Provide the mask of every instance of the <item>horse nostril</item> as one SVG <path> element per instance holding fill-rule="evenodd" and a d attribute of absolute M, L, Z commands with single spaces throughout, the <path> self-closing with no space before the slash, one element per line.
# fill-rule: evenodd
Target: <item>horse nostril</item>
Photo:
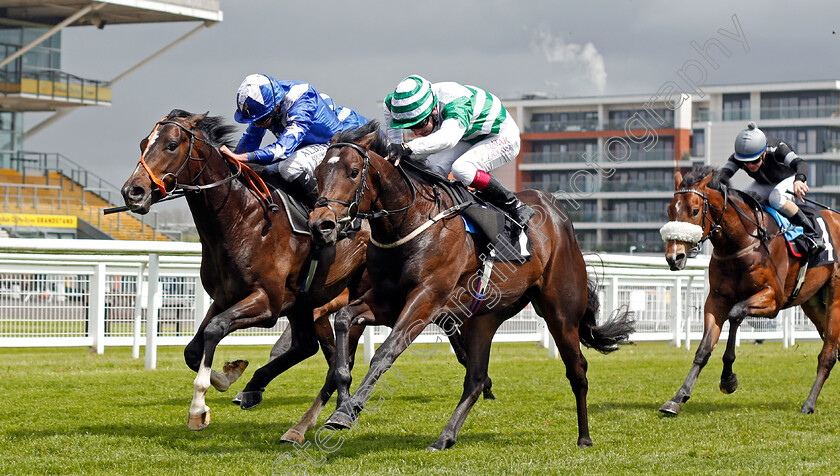
<path fill-rule="evenodd" d="M 679 262 L 685 260 L 686 256 L 684 253 L 680 253 L 676 255 L 676 261 Z"/>
<path fill-rule="evenodd" d="M 132 198 L 138 197 L 142 197 L 144 193 L 144 189 L 139 186 L 135 186 L 130 189 L 129 196 Z"/>
<path fill-rule="evenodd" d="M 333 231 L 336 227 L 336 223 L 334 221 L 330 220 L 322 220 L 318 225 L 318 227 L 319 231 L 324 232 L 329 232 Z"/>

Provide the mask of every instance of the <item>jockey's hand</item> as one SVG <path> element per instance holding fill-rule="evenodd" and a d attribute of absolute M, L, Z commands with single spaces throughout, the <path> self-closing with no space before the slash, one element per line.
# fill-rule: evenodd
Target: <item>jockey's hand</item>
<path fill-rule="evenodd" d="M 410 157 L 412 152 L 410 148 L 404 143 L 394 144 L 393 143 L 388 145 L 388 160 L 392 162 L 395 166 L 398 165 L 401 159 Z"/>
<path fill-rule="evenodd" d="M 804 199 L 805 195 L 809 190 L 809 188 L 807 184 L 801 181 L 795 181 L 793 185 L 793 190 L 795 195 L 797 199 L 802 200 Z"/>
<path fill-rule="evenodd" d="M 236 160 L 240 162 L 249 162 L 248 155 L 247 153 L 235 153 L 229 149 L 226 145 L 222 145 L 219 149 L 221 153 L 230 158 Z"/>

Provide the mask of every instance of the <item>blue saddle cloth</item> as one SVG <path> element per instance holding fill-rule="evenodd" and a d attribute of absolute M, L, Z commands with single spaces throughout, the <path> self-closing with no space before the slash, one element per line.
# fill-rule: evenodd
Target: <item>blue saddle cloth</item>
<path fill-rule="evenodd" d="M 781 230 L 788 230 L 783 234 L 788 242 L 792 242 L 804 232 L 802 227 L 792 225 L 788 218 L 773 208 L 768 206 L 763 206 L 764 210 L 771 215 L 779 226 Z"/>

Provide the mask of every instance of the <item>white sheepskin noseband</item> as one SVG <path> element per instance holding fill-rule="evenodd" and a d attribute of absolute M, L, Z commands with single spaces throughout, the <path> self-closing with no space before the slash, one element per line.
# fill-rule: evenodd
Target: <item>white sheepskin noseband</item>
<path fill-rule="evenodd" d="M 673 240 L 690 243 L 697 243 L 702 238 L 703 228 L 700 226 L 689 223 L 677 221 L 671 221 L 664 225 L 660 230 L 661 237 L 665 242 Z"/>

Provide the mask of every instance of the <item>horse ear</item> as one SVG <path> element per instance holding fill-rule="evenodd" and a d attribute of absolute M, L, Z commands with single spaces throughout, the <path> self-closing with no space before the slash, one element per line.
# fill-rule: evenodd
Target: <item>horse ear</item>
<path fill-rule="evenodd" d="M 674 189 L 679 191 L 683 178 L 682 174 L 679 168 L 675 168 L 674 171 Z"/>
<path fill-rule="evenodd" d="M 190 116 L 185 119 L 184 123 L 187 128 L 192 129 L 199 125 L 206 117 L 209 113 L 209 111 L 202 114 L 195 114 Z"/>
<path fill-rule="evenodd" d="M 357 143 L 364 148 L 368 149 L 376 137 L 378 132 L 379 131 L 372 131 L 360 139 Z"/>
<path fill-rule="evenodd" d="M 711 180 L 714 174 L 710 173 L 699 182 L 698 187 L 698 188 L 703 187 L 707 187 Z"/>
<path fill-rule="evenodd" d="M 146 138 L 142 139 L 140 143 L 140 149 L 141 153 L 145 151 L 148 143 L 149 139 L 147 136 Z"/>

